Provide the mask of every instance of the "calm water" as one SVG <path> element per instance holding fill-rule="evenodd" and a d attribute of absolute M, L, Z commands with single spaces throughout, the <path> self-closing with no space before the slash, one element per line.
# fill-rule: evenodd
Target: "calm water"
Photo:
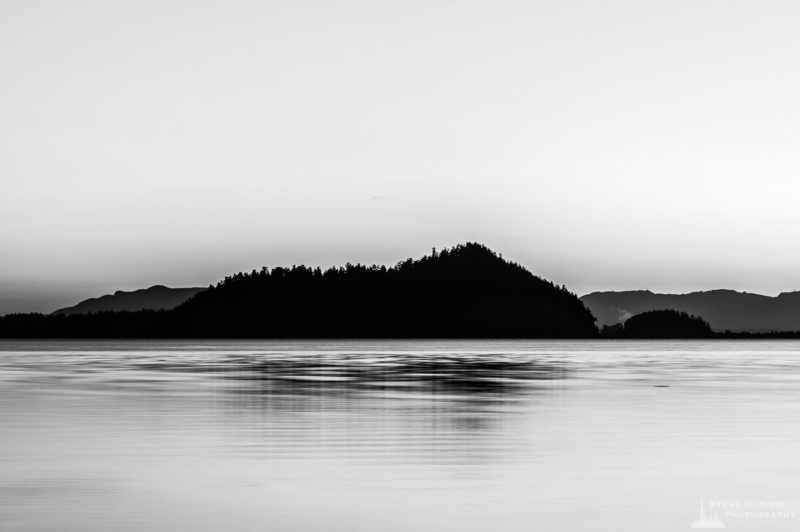
<path fill-rule="evenodd" d="M 686 531 L 703 508 L 733 530 L 800 530 L 800 343 L 792 342 L 137 342 L 0 342 L 0 531 L 365 531 Z"/>

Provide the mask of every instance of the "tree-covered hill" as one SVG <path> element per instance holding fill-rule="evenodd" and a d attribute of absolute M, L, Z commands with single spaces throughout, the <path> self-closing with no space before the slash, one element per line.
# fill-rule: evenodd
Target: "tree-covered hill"
<path fill-rule="evenodd" d="M 644 312 L 631 317 L 623 324 L 616 326 L 607 326 L 603 328 L 603 336 L 610 337 L 645 339 L 687 339 L 710 338 L 716 336 L 709 325 L 703 318 L 679 311 L 668 309 L 666 310 L 656 310 Z"/>
<path fill-rule="evenodd" d="M 16 315 L 0 318 L 0 336 L 167 337 L 246 338 L 584 338 L 597 336 L 594 317 L 574 294 L 534 275 L 518 264 L 506 261 L 483 245 L 468 242 L 415 260 L 409 259 L 392 267 L 352 265 L 324 270 L 302 266 L 269 268 L 233 275 L 199 293 L 172 310 L 150 313 L 107 313 L 86 315 L 74 322 L 74 332 L 63 316 Z"/>
<path fill-rule="evenodd" d="M 393 267 L 352 265 L 324 270 L 305 267 L 276 268 L 237 274 L 198 294 L 165 316 L 158 326 L 158 335 L 242 337 L 379 337 L 383 338 L 536 337 L 591 337 L 596 335 L 594 318 L 575 295 L 533 275 L 521 266 L 504 260 L 482 244 L 468 243 L 414 260 L 409 259 Z"/>

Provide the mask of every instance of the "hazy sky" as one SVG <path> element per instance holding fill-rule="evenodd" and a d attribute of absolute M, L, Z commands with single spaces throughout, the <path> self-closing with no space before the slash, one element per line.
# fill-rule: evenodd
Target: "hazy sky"
<path fill-rule="evenodd" d="M 327 265 L 349 261 L 388 263 L 467 240 L 479 241 L 580 294 L 593 290 L 646 288 L 678 292 L 723 287 L 770 293 L 800 288 L 800 35 L 798 2 L 714 0 L 544 1 L 252 1 L 1 1 L 0 12 L 0 314 L 16 310 L 51 310 L 89 296 L 161 283 L 176 286 L 205 285 L 237 270 L 296 263 Z"/>

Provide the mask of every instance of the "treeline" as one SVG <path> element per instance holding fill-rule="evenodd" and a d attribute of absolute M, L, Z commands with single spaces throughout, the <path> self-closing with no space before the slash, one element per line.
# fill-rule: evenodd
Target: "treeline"
<path fill-rule="evenodd" d="M 138 338 L 152 336 L 152 332 L 166 311 L 143 310 L 134 312 L 124 311 L 112 312 L 112 311 L 82 314 L 62 315 L 45 315 L 37 313 L 21 314 L 10 314 L 0 318 L 0 337 L 7 338 Z"/>
<path fill-rule="evenodd" d="M 800 331 L 771 331 L 761 332 L 739 331 L 727 331 L 715 333 L 715 337 L 719 338 L 736 339 L 800 339 Z"/>
<path fill-rule="evenodd" d="M 409 259 L 392 267 L 352 264 L 323 270 L 304 266 L 270 268 L 235 274 L 199 293 L 172 310 L 89 314 L 77 316 L 10 315 L 0 318 L 0 337 L 293 338 L 597 338 L 594 316 L 574 294 L 534 275 L 518 264 L 506 261 L 483 245 L 468 242 L 415 260 Z"/>

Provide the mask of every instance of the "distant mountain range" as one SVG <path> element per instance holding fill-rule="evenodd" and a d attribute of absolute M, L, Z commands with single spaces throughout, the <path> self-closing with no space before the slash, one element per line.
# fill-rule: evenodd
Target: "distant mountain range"
<path fill-rule="evenodd" d="M 74 306 L 57 310 L 51 314 L 58 315 L 84 314 L 95 312 L 121 311 L 160 310 L 169 310 L 181 304 L 197 293 L 204 289 L 199 287 L 181 288 L 171 288 L 160 285 L 156 285 L 149 288 L 127 292 L 121 291 L 95 298 L 91 298 L 83 301 Z"/>
<path fill-rule="evenodd" d="M 633 315 L 648 311 L 672 309 L 704 318 L 715 331 L 746 331 L 750 332 L 793 331 L 800 330 L 800 292 L 786 292 L 774 297 L 730 290 L 713 290 L 683 294 L 661 294 L 647 291 L 596 292 L 585 295 L 580 298 L 597 319 L 598 327 L 622 323 Z"/>

